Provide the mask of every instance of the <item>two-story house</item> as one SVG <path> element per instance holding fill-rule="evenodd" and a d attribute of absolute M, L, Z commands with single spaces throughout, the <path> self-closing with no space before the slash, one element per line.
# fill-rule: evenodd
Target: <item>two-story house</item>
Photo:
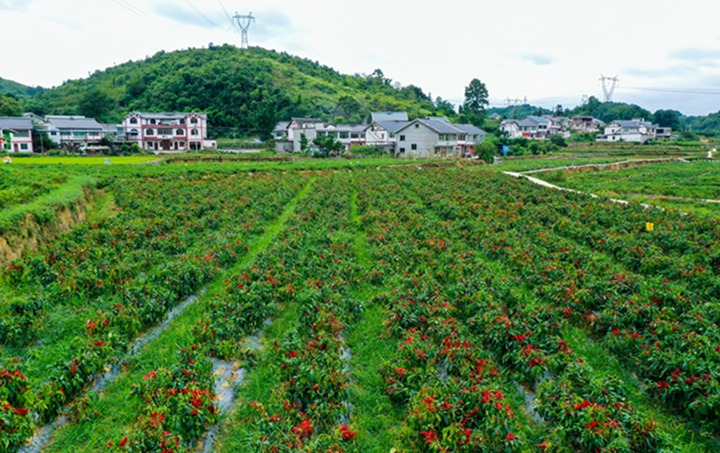
<path fill-rule="evenodd" d="M 596 136 L 597 141 L 601 141 L 614 142 L 619 141 L 643 143 L 656 138 L 657 128 L 658 126 L 640 119 L 635 119 L 631 120 L 617 120 L 610 123 L 604 130 L 604 134 Z"/>
<path fill-rule="evenodd" d="M 578 115 L 572 117 L 570 124 L 570 129 L 575 132 L 586 133 L 591 133 L 595 134 L 599 132 L 605 125 L 605 123 L 598 119 L 591 116 L 586 116 Z"/>
<path fill-rule="evenodd" d="M 421 158 L 458 156 L 473 154 L 475 144 L 483 141 L 486 135 L 484 131 L 471 125 L 461 125 L 453 124 L 445 119 L 433 118 L 435 119 L 415 119 L 397 131 L 396 156 L 406 158 Z"/>
<path fill-rule="evenodd" d="M 15 153 L 30 153 L 34 152 L 33 145 L 33 124 L 31 119 L 22 117 L 0 117 L 0 150 Z"/>
<path fill-rule="evenodd" d="M 216 142 L 208 139 L 208 116 L 203 113 L 144 113 L 134 112 L 124 117 L 123 128 L 129 141 L 137 143 L 142 149 L 159 152 L 164 151 L 180 151 L 197 150 L 217 147 Z"/>
<path fill-rule="evenodd" d="M 371 115 L 371 123 L 365 132 L 367 145 L 375 146 L 381 149 L 390 150 L 394 150 L 397 142 L 397 131 L 409 124 L 408 116 L 406 112 L 373 112 Z"/>
<path fill-rule="evenodd" d="M 99 142 L 104 136 L 104 131 L 103 126 L 94 119 L 83 116 L 71 116 L 47 115 L 39 125 L 40 129 L 37 131 L 46 133 L 51 141 L 63 147 L 82 147 Z"/>

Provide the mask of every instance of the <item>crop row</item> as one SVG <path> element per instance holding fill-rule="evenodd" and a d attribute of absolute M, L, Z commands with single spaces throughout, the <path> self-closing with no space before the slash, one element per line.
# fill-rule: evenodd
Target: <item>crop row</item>
<path fill-rule="evenodd" d="M 655 451 L 667 438 L 656 430 L 653 422 L 627 403 L 617 382 L 592 380 L 592 370 L 570 350 L 559 334 L 563 321 L 510 293 L 505 277 L 492 279 L 497 273 L 476 258 L 449 221 L 440 221 L 408 195 L 394 189 L 393 201 L 383 200 L 381 191 L 366 190 L 372 199 L 366 201 L 374 210 L 386 203 L 385 222 L 369 225 L 372 237 L 381 259 L 392 258 L 406 266 L 404 276 L 395 282 L 395 290 L 381 298 L 391 311 L 390 324 L 407 339 L 400 347 L 401 357 L 410 356 L 407 366 L 392 370 L 394 363 L 385 370 L 389 392 L 401 398 L 420 393 L 426 406 L 412 408 L 413 416 L 408 418 L 409 427 L 422 435 L 413 448 L 431 451 L 468 451 L 527 448 L 528 440 L 536 439 L 540 448 L 561 447 L 581 451 L 632 446 L 633 451 Z M 541 427 L 507 418 L 509 414 L 523 413 L 522 407 L 513 410 L 493 400 L 511 380 L 539 388 L 535 415 L 542 420 Z M 501 366 L 486 357 L 473 359 L 495 380 L 495 389 L 480 390 L 481 400 L 476 402 L 478 384 L 483 385 L 477 370 L 464 376 L 462 371 L 470 353 L 481 354 L 484 346 Z M 504 407 L 506 416 L 488 413 L 488 403 L 497 409 Z M 436 343 L 433 348 L 418 347 L 417 338 L 421 345 Z M 423 414 L 420 424 L 415 423 L 417 414 Z M 444 405 L 435 402 L 439 392 Z M 422 361 L 428 361 L 432 366 L 424 367 Z"/>
<path fill-rule="evenodd" d="M 544 199 L 535 206 L 534 202 L 523 200 L 526 191 L 529 199 L 543 194 L 538 189 L 489 181 L 484 188 L 463 186 L 465 175 L 449 174 L 448 177 L 457 177 L 457 185 L 433 186 L 429 180 L 415 177 L 413 189 L 434 209 L 447 215 L 447 206 L 452 206 L 452 218 L 465 240 L 483 254 L 504 261 L 529 283 L 537 297 L 553 302 L 556 308 L 574 322 L 599 336 L 604 344 L 638 373 L 648 394 L 664 401 L 670 406 L 701 422 L 717 416 L 720 387 L 717 372 L 720 361 L 720 339 L 715 321 L 716 305 L 713 298 L 707 300 L 707 288 L 695 281 L 688 282 L 683 278 L 670 279 L 663 276 L 634 274 L 622 260 L 607 256 L 606 252 L 579 245 L 562 234 L 563 229 L 554 224 L 546 224 L 542 215 L 526 215 L 529 210 L 550 211 L 573 207 L 560 197 L 555 205 L 552 199 Z M 597 202 L 584 210 L 614 210 L 621 224 L 636 215 L 620 207 Z M 499 200 L 507 200 L 511 187 L 517 202 L 509 206 Z M 711 242 L 714 234 L 711 230 L 705 239 Z M 694 257 L 697 262 L 706 258 Z"/>

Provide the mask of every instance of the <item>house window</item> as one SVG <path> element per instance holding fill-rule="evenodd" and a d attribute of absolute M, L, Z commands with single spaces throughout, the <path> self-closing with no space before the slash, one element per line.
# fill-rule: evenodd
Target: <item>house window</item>
<path fill-rule="evenodd" d="M 156 124 L 156 120 L 155 119 L 151 119 L 150 122 L 150 124 L 154 124 L 152 125 Z"/>
<path fill-rule="evenodd" d="M 198 129 L 192 129 L 191 134 L 191 135 L 195 136 L 199 135 L 199 133 Z"/>
<path fill-rule="evenodd" d="M 147 129 L 146 131 L 146 135 L 154 135 L 154 130 L 152 129 Z"/>
<path fill-rule="evenodd" d="M 416 130 L 418 127 L 419 129 L 419 125 L 417 122 L 415 125 Z"/>
<path fill-rule="evenodd" d="M 164 128 L 163 129 L 159 129 L 158 132 L 161 135 L 171 135 L 172 133 L 172 129 Z"/>
<path fill-rule="evenodd" d="M 184 130 L 182 129 L 177 129 L 176 131 L 176 135 L 184 135 Z"/>
<path fill-rule="evenodd" d="M 28 150 L 28 144 L 22 143 L 24 144 L 20 144 L 20 149 L 25 151 Z"/>
<path fill-rule="evenodd" d="M 340 132 L 339 134 L 339 138 L 342 139 L 348 139 L 349 137 L 349 133 L 347 132 Z"/>
<path fill-rule="evenodd" d="M 400 148 L 399 151 L 400 153 L 404 153 L 405 152 L 405 148 Z"/>
<path fill-rule="evenodd" d="M 133 117 L 134 118 L 131 118 L 129 122 L 131 123 L 129 124 L 136 124 L 138 123 L 137 118 Z"/>
<path fill-rule="evenodd" d="M 411 150 L 417 150 L 417 144 L 411 144 Z"/>
<path fill-rule="evenodd" d="M 190 123 L 193 124 L 197 124 L 198 120 L 197 122 L 197 118 L 191 118 Z"/>
<path fill-rule="evenodd" d="M 399 138 L 400 141 L 405 141 L 405 135 L 400 135 Z"/>

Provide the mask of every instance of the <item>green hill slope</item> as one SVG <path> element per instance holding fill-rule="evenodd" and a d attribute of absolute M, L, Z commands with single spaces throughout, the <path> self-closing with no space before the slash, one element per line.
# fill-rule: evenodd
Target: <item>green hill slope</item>
<path fill-rule="evenodd" d="M 434 113 L 432 101 L 419 88 L 412 86 L 398 88 L 377 69 L 371 76 L 345 75 L 313 61 L 259 48 L 241 49 L 228 45 L 200 49 L 192 49 L 173 52 L 160 52 L 146 60 L 127 63 L 95 73 L 86 79 L 74 80 L 35 96 L 28 104 L 28 108 L 42 114 L 83 114 L 107 122 L 118 122 L 130 111 L 201 111 L 209 114 L 214 135 L 267 135 L 278 121 L 293 116 L 313 116 L 328 120 L 361 122 L 373 111 L 403 110 L 413 117 Z"/>
<path fill-rule="evenodd" d="M 33 87 L 27 86 L 17 82 L 5 79 L 0 77 L 0 94 L 11 95 L 20 98 L 31 97 L 45 90 L 41 87 Z"/>

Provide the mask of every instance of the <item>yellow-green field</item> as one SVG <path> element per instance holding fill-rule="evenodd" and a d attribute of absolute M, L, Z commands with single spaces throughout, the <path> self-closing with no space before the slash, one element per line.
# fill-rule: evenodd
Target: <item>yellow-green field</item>
<path fill-rule="evenodd" d="M 4 164 L 7 165 L 93 165 L 101 165 L 105 164 L 105 157 L 73 157 L 55 156 L 53 157 L 43 156 L 41 157 L 25 157 L 13 158 L 11 164 Z M 118 165 L 135 164 L 148 162 L 158 159 L 154 156 L 126 156 L 122 157 L 107 157 L 111 164 Z"/>

